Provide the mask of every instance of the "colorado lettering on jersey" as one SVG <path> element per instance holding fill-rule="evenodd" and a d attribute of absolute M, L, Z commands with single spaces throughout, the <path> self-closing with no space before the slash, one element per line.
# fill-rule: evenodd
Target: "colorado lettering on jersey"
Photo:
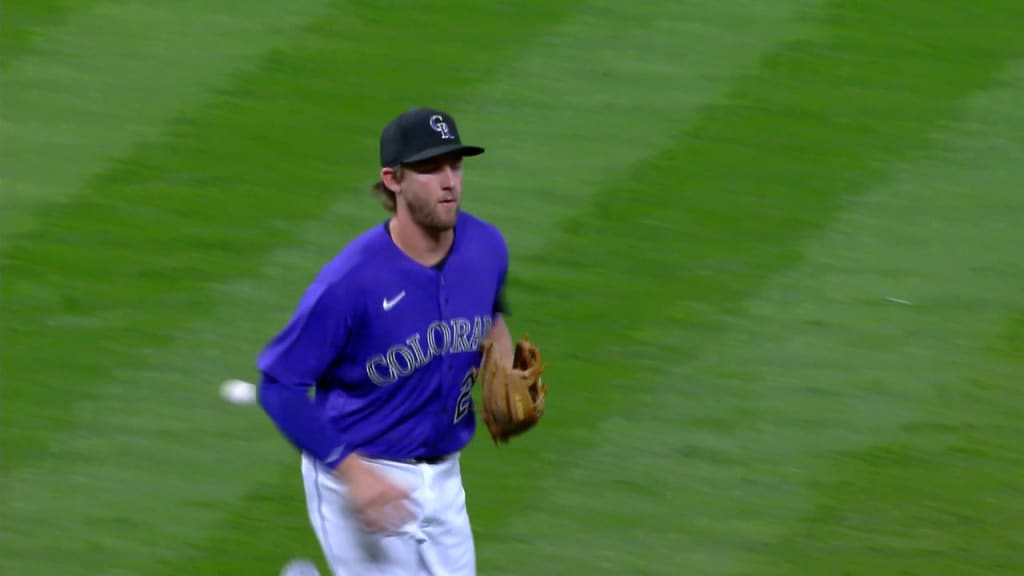
<path fill-rule="evenodd" d="M 425 336 L 419 332 L 414 333 L 403 342 L 391 346 L 386 352 L 372 356 L 366 363 L 366 372 L 370 379 L 379 386 L 391 384 L 404 377 L 408 376 L 434 359 L 445 355 L 476 351 L 482 340 L 491 329 L 493 320 L 487 316 L 476 316 L 471 320 L 466 318 L 458 317 L 445 321 L 434 321 L 427 327 Z"/>

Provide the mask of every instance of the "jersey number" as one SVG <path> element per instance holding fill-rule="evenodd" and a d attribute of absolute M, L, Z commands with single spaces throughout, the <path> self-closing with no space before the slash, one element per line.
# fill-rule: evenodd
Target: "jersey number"
<path fill-rule="evenodd" d="M 454 423 L 458 423 L 463 418 L 470 412 L 472 401 L 471 394 L 474 383 L 473 376 L 473 371 L 471 368 L 465 375 L 461 383 L 459 396 L 457 402 L 454 418 Z"/>

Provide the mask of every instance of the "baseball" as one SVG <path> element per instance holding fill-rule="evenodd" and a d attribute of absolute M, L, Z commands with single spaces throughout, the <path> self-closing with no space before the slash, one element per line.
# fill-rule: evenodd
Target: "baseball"
<path fill-rule="evenodd" d="M 256 386 L 253 384 L 242 380 L 232 379 L 224 382 L 221 386 L 220 392 L 223 399 L 230 403 L 238 405 L 245 405 L 254 403 L 257 395 Z"/>

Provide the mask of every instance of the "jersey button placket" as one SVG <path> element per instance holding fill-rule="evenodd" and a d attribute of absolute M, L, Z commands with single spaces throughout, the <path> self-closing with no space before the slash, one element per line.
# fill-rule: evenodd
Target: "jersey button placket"
<path fill-rule="evenodd" d="M 440 305 L 442 314 L 442 320 L 447 322 L 449 319 L 449 299 L 445 277 L 444 273 L 441 273 Z M 453 369 L 447 353 L 445 356 L 445 374 L 450 378 Z M 454 344 L 453 340 L 450 344 Z"/>
<path fill-rule="evenodd" d="M 441 320 L 447 322 L 449 319 L 449 298 L 445 276 L 443 272 L 440 274 L 441 288 L 439 295 L 439 302 L 441 313 Z M 443 373 L 448 381 L 450 380 L 453 369 L 449 354 L 445 354 L 443 363 L 444 369 Z M 454 344 L 454 341 L 448 344 Z"/>
<path fill-rule="evenodd" d="M 453 367 L 450 355 L 452 341 L 449 341 L 448 348 L 442 356 L 441 360 L 442 364 L 442 369 L 440 375 L 441 383 L 439 391 L 442 408 L 442 417 L 447 425 L 450 421 L 449 416 L 446 411 L 447 407 L 445 390 L 451 385 L 453 377 Z M 443 272 L 439 272 L 440 279 L 439 300 L 440 320 L 446 323 L 449 319 L 449 313 L 448 306 L 449 300 L 446 279 Z"/>

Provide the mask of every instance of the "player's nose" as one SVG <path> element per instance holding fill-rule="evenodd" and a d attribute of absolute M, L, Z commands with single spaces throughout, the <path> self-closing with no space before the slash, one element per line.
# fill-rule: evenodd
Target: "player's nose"
<path fill-rule="evenodd" d="M 450 165 L 446 165 L 442 167 L 440 174 L 440 182 L 442 189 L 449 190 L 453 188 L 455 180 L 455 175 Z"/>

